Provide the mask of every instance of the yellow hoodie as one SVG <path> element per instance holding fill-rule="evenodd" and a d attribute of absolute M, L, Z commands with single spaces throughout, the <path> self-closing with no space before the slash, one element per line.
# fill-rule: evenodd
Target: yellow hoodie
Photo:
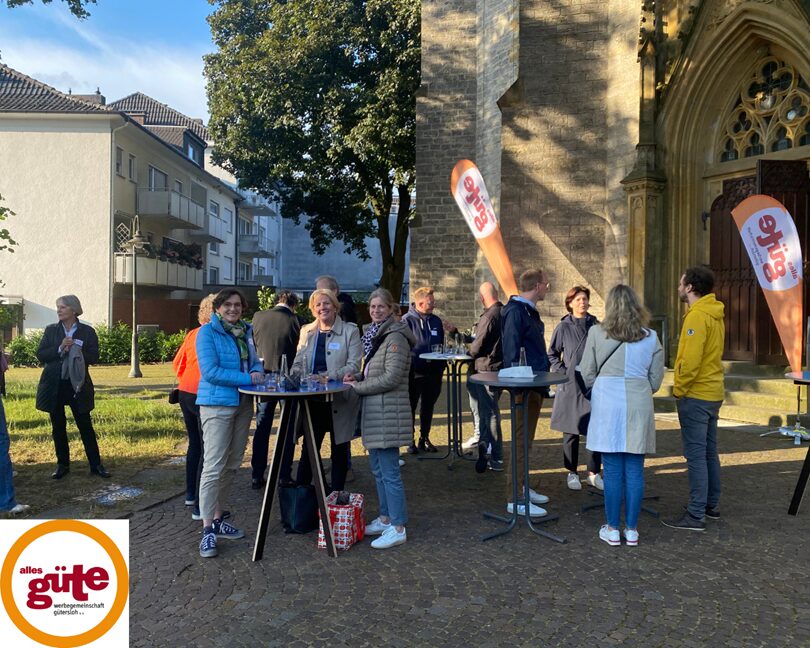
<path fill-rule="evenodd" d="M 673 393 L 676 398 L 689 397 L 709 401 L 722 401 L 725 395 L 723 370 L 721 362 L 724 346 L 724 306 L 711 292 L 694 302 L 685 316 L 681 332 L 675 364 L 674 386 Z"/>

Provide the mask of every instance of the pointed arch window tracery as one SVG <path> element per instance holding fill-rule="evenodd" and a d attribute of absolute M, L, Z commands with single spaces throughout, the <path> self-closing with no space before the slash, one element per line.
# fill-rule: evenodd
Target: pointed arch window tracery
<path fill-rule="evenodd" d="M 755 157 L 770 152 L 786 150 L 798 146 L 810 145 L 810 86 L 793 66 L 769 54 L 759 60 L 742 83 L 734 104 L 724 120 L 724 125 L 717 148 L 720 163 L 749 157 Z"/>

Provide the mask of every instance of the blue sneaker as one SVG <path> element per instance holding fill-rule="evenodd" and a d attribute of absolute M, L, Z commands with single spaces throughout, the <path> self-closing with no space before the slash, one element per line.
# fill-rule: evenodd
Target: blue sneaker
<path fill-rule="evenodd" d="M 235 539 L 240 539 L 246 537 L 243 531 L 233 526 L 226 521 L 222 520 L 213 520 L 213 531 L 218 538 Z"/>
<path fill-rule="evenodd" d="M 203 534 L 199 549 L 200 556 L 204 558 L 216 557 L 218 553 L 217 546 L 217 536 L 212 527 L 207 527 L 203 529 Z"/>

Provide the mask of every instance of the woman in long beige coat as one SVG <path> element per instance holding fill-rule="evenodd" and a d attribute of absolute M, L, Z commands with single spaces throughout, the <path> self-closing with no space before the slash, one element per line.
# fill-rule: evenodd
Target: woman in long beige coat
<path fill-rule="evenodd" d="M 317 289 L 312 294 L 309 301 L 309 308 L 316 320 L 301 330 L 298 350 L 293 364 L 292 373 L 299 376 L 327 373 L 330 381 L 342 381 L 344 377 L 359 370 L 362 354 L 359 332 L 355 324 L 343 322 L 338 315 L 339 301 L 331 290 Z M 331 403 L 323 402 L 311 402 L 310 407 L 316 443 L 319 449 L 326 433 L 330 432 L 331 446 L 331 489 L 339 491 L 344 489 L 349 460 L 349 444 L 354 433 L 357 416 L 358 398 L 350 391 L 345 394 L 338 394 Z M 296 481 L 300 484 L 310 484 L 313 477 L 308 452 L 303 452 L 299 463 Z"/>
<path fill-rule="evenodd" d="M 372 548 L 385 549 L 404 543 L 407 538 L 405 528 L 407 516 L 404 488 L 400 475 L 399 448 L 410 444 L 412 440 L 412 422 L 408 386 L 411 350 L 417 341 L 407 325 L 396 320 L 394 313 L 395 303 L 390 293 L 383 288 L 372 292 L 369 303 L 369 311 L 372 321 L 362 338 L 364 353 L 363 372 L 355 376 L 348 376 L 345 381 L 354 387 L 354 391 L 362 397 L 361 427 L 363 444 L 369 451 L 371 468 L 374 475 L 380 504 L 378 517 L 366 526 L 366 535 L 382 535 L 371 544 Z"/>

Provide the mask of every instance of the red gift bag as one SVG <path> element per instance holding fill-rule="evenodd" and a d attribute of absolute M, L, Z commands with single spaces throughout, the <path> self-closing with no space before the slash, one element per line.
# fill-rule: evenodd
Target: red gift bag
<path fill-rule="evenodd" d="M 365 537 L 365 528 L 364 499 L 363 494 L 333 491 L 326 499 L 327 508 L 332 527 L 335 545 L 337 549 L 346 550 Z M 326 544 L 322 520 L 319 522 L 318 549 L 326 549 Z"/>

